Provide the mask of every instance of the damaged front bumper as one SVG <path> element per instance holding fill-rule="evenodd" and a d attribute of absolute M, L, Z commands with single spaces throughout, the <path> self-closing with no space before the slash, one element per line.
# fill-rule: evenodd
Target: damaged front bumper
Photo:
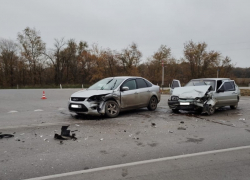
<path fill-rule="evenodd" d="M 168 100 L 168 105 L 170 109 L 186 110 L 197 110 L 202 108 L 203 106 L 203 104 L 195 101 L 182 101 L 178 100 L 176 101 L 171 100 Z"/>
<path fill-rule="evenodd" d="M 68 108 L 70 112 L 74 112 L 78 114 L 82 114 L 97 115 L 104 115 L 105 113 L 105 107 L 108 100 L 113 100 L 117 102 L 120 107 L 120 98 L 118 94 L 117 93 L 113 93 L 111 94 L 99 95 L 95 95 L 88 98 L 82 98 L 83 99 L 85 100 L 81 101 L 72 101 L 72 99 L 81 99 L 81 98 L 73 97 L 69 99 L 68 104 Z"/>
<path fill-rule="evenodd" d="M 86 101 L 80 102 L 69 101 L 68 104 L 68 108 L 70 112 L 73 112 L 78 114 L 82 114 L 97 115 L 101 115 L 105 114 L 105 102 L 90 102 Z"/>
<path fill-rule="evenodd" d="M 215 109 L 216 101 L 216 100 L 212 98 L 208 98 L 207 100 L 203 101 L 199 100 L 201 99 L 187 100 L 173 100 L 169 99 L 168 102 L 169 108 L 175 110 L 180 110 L 195 111 L 199 110 L 203 113 L 212 114 L 211 111 L 213 109 Z"/>

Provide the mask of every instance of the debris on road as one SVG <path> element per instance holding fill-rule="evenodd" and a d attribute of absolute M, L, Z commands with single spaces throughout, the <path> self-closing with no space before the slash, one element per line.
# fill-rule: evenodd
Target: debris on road
<path fill-rule="evenodd" d="M 187 129 L 183 127 L 179 127 L 176 129 L 181 130 L 185 130 Z"/>
<path fill-rule="evenodd" d="M 245 118 L 241 118 L 238 120 L 242 121 L 245 121 Z"/>
<path fill-rule="evenodd" d="M 67 140 L 71 139 L 75 141 L 76 140 L 78 139 L 75 137 L 75 133 L 74 132 L 71 136 L 70 134 L 70 130 L 68 130 L 66 129 L 70 126 L 62 126 L 61 129 L 61 135 L 60 135 L 56 133 L 55 132 L 54 139 L 63 140 Z M 60 144 L 62 144 L 61 142 L 60 140 Z"/>
<path fill-rule="evenodd" d="M 10 134 L 0 134 L 0 139 L 5 138 L 10 138 L 15 136 L 11 134 Z"/>
<path fill-rule="evenodd" d="M 101 138 L 100 141 L 103 141 L 105 139 Z"/>
<path fill-rule="evenodd" d="M 183 124 L 184 124 L 184 121 L 179 122 Z"/>
<path fill-rule="evenodd" d="M 81 125 L 75 124 L 76 126 L 80 126 Z"/>
<path fill-rule="evenodd" d="M 169 130 L 169 131 L 167 132 L 172 133 L 174 132 Z"/>
<path fill-rule="evenodd" d="M 66 129 L 70 126 L 62 126 L 61 129 L 61 136 L 70 136 L 70 130 L 68 130 Z"/>
<path fill-rule="evenodd" d="M 151 123 L 152 128 L 153 127 L 156 127 L 156 124 L 155 123 Z"/>

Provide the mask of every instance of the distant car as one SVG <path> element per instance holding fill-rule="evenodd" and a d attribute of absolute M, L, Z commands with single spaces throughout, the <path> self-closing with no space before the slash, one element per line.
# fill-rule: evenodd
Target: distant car
<path fill-rule="evenodd" d="M 238 105 L 240 98 L 240 92 L 239 88 L 234 81 L 227 78 L 205 78 L 201 79 L 193 79 L 189 82 L 182 88 L 179 80 L 173 80 L 170 91 L 171 96 L 168 102 L 169 108 L 175 113 L 179 112 L 179 110 L 192 110 L 199 111 L 202 113 L 206 113 L 210 115 L 214 113 L 216 109 L 225 106 L 230 106 L 231 109 L 236 109 Z"/>
<path fill-rule="evenodd" d="M 160 101 L 161 97 L 160 91 L 160 87 L 151 83 L 147 80 L 141 77 L 122 76 L 120 77 L 111 77 L 103 79 L 99 81 L 87 89 L 72 94 L 68 102 L 68 107 L 69 111 L 74 112 L 78 114 L 83 114 L 102 115 L 106 114 L 106 116 L 111 117 L 115 117 L 119 115 L 120 111 L 141 108 L 146 107 L 152 111 L 156 109 L 157 105 Z"/>

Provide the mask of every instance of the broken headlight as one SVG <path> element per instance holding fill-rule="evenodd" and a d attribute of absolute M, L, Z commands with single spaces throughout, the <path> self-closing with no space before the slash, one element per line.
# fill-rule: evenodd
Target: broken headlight
<path fill-rule="evenodd" d="M 171 99 L 173 101 L 178 101 L 179 99 L 179 97 L 177 96 L 172 96 Z"/>
<path fill-rule="evenodd" d="M 103 101 L 105 96 L 103 95 L 98 95 L 100 96 L 97 95 L 89 97 L 87 101 L 89 102 L 94 101 Z"/>

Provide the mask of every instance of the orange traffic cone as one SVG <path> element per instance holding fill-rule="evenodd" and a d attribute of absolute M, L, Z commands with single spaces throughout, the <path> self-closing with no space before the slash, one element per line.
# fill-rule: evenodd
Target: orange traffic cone
<path fill-rule="evenodd" d="M 45 91 L 43 91 L 43 94 L 41 99 L 47 99 L 45 96 Z"/>

